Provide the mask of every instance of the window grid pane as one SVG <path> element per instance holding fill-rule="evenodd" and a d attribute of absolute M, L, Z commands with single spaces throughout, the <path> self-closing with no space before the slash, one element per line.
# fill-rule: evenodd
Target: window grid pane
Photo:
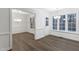
<path fill-rule="evenodd" d="M 53 30 L 57 30 L 57 19 L 54 19 L 53 17 Z"/>
<path fill-rule="evenodd" d="M 66 17 L 68 17 L 68 30 L 71 31 L 76 31 L 76 14 L 70 14 Z"/>
<path fill-rule="evenodd" d="M 60 22 L 59 27 L 60 25 L 59 29 L 61 30 L 65 30 L 65 22 L 64 18 L 65 20 L 65 15 L 61 15 L 63 16 L 60 16 L 60 20 L 59 20 Z"/>

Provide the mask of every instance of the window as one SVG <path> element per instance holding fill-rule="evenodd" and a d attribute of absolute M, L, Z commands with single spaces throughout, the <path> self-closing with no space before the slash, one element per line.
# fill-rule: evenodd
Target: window
<path fill-rule="evenodd" d="M 48 17 L 46 17 L 46 24 L 44 25 L 48 26 Z"/>
<path fill-rule="evenodd" d="M 35 27 L 35 19 L 36 18 L 32 17 L 30 19 L 30 28 L 34 29 Z"/>
<path fill-rule="evenodd" d="M 33 28 L 32 25 L 33 27 L 32 22 L 32 18 L 30 18 L 30 28 Z"/>
<path fill-rule="evenodd" d="M 54 16 L 53 19 L 53 30 L 57 30 L 57 20 Z"/>
<path fill-rule="evenodd" d="M 76 31 L 76 14 L 68 14 L 67 19 L 68 17 L 68 31 Z"/>
<path fill-rule="evenodd" d="M 59 29 L 61 30 L 65 30 L 65 15 L 64 15 L 60 16 L 60 18 L 59 23 L 60 21 L 59 27 L 60 25 Z"/>

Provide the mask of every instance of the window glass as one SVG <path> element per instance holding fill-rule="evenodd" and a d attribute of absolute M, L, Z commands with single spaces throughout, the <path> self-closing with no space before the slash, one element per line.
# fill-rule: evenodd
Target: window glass
<path fill-rule="evenodd" d="M 57 18 L 56 20 L 53 16 L 53 30 L 57 30 Z"/>
<path fill-rule="evenodd" d="M 65 30 L 65 15 L 61 15 L 60 17 L 60 21 L 59 19 L 60 22 L 59 27 L 60 30 Z"/>
<path fill-rule="evenodd" d="M 46 18 L 46 24 L 44 25 L 48 26 L 49 25 L 48 22 L 49 18 L 47 16 Z"/>
<path fill-rule="evenodd" d="M 68 17 L 68 30 L 71 31 L 76 31 L 76 14 L 68 14 L 67 19 Z"/>

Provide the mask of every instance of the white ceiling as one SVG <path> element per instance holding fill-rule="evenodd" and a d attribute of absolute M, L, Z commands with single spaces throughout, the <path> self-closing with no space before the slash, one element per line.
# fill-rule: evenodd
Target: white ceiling
<path fill-rule="evenodd" d="M 16 13 L 25 14 L 30 14 L 28 12 L 20 11 L 22 10 L 13 9 L 12 12 Z"/>
<path fill-rule="evenodd" d="M 64 8 L 45 8 L 45 10 L 53 12 L 52 11 L 63 9 Z"/>
<path fill-rule="evenodd" d="M 51 12 L 62 9 L 64 8 L 39 8 L 50 12 Z M 13 9 L 12 12 L 16 13 L 25 14 L 30 14 L 30 13 L 22 11 L 17 9 Z"/>

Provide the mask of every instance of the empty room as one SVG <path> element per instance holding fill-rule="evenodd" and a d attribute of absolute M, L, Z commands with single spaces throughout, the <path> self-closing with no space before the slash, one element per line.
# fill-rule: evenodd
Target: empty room
<path fill-rule="evenodd" d="M 0 8 L 0 51 L 79 51 L 79 9 L 77 8 Z"/>

